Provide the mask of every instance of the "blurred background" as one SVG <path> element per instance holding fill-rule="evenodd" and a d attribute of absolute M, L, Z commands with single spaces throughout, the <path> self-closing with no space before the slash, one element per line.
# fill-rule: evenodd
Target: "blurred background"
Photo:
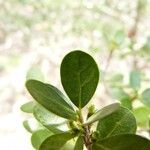
<path fill-rule="evenodd" d="M 136 116 L 139 128 L 137 133 L 143 134 L 149 137 L 150 94 L 150 7 L 150 0 L 126 0 L 122 1 L 118 0 L 77 0 L 79 1 L 64 0 L 0 0 L 0 141 L 1 149 L 8 150 L 31 150 L 33 149 L 30 143 L 30 136 L 23 127 L 22 122 L 30 116 L 20 111 L 20 106 L 32 99 L 25 88 L 25 81 L 32 78 L 47 82 L 63 90 L 60 81 L 59 67 L 63 57 L 70 51 L 79 49 L 87 52 L 95 58 L 100 68 L 100 83 L 96 92 L 92 100 L 98 109 L 115 101 L 120 101 L 122 105 L 130 109 Z"/>

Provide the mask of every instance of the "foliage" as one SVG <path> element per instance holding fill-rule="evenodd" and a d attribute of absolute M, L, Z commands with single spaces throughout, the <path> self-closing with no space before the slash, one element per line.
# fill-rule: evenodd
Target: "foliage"
<path fill-rule="evenodd" d="M 94 59 L 88 54 L 81 51 L 77 50 L 73 51 L 66 55 L 62 62 L 61 67 L 61 81 L 64 88 L 69 98 L 69 99 L 60 91 L 55 87 L 49 84 L 39 81 L 31 79 L 32 80 L 27 80 L 26 85 L 27 89 L 31 95 L 36 101 L 34 104 L 29 102 L 21 107 L 22 110 L 28 113 L 32 113 L 39 124 L 41 128 L 33 129 L 31 131 L 30 125 L 25 125 L 26 129 L 32 133 L 32 137 L 31 137 L 33 148 L 41 150 L 57 150 L 61 149 L 76 150 L 82 150 L 84 145 L 89 150 L 102 150 L 106 149 L 119 150 L 135 149 L 142 150 L 146 150 L 150 148 L 150 141 L 145 138 L 135 134 L 137 126 L 135 118 L 133 114 L 129 109 L 122 107 L 119 103 L 115 103 L 107 106 L 97 111 L 95 109 L 93 105 L 89 107 L 86 115 L 84 114 L 83 109 L 89 102 L 93 95 L 96 89 L 98 82 L 99 77 L 99 73 L 97 65 Z M 144 90 L 143 95 L 144 99 L 147 98 L 148 92 Z M 132 81 L 132 86 L 136 88 L 139 87 L 135 84 L 137 80 Z M 96 124 L 94 123 L 98 123 L 96 129 L 95 128 Z M 27 108 L 31 103 L 31 107 Z"/>

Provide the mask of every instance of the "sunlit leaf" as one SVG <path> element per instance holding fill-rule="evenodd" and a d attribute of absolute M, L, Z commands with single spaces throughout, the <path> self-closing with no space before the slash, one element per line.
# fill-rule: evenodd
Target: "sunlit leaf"
<path fill-rule="evenodd" d="M 77 140 L 75 145 L 74 150 L 83 150 L 84 143 L 83 138 L 82 136 L 79 136 Z"/>
<path fill-rule="evenodd" d="M 131 111 L 125 108 L 121 107 L 120 106 L 119 110 L 108 116 L 99 121 L 98 125 L 97 126 L 97 131 L 99 132 L 99 136 L 101 139 L 104 138 L 120 134 L 129 134 L 127 133 L 134 134 L 136 131 L 136 121 L 134 116 Z"/>
<path fill-rule="evenodd" d="M 24 112 L 29 113 L 33 113 L 33 110 L 36 104 L 36 103 L 32 101 L 27 103 L 26 103 L 21 106 L 21 110 Z"/>
<path fill-rule="evenodd" d="M 116 103 L 109 105 L 101 109 L 88 118 L 88 120 L 84 123 L 86 124 L 90 124 L 94 122 L 102 119 L 115 112 L 120 108 L 120 104 L 119 103 Z"/>
<path fill-rule="evenodd" d="M 76 112 L 75 114 L 74 110 L 63 98 L 53 87 L 53 86 L 45 84 L 39 81 L 35 80 L 29 80 L 26 82 L 26 86 L 29 92 L 35 100 L 39 103 L 44 107 L 55 114 L 64 118 L 76 120 Z"/>

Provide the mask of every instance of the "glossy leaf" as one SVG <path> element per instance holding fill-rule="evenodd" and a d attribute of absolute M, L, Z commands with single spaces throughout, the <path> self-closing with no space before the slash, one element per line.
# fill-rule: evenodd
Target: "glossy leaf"
<path fill-rule="evenodd" d="M 141 75 L 139 71 L 135 70 L 134 70 L 130 72 L 130 85 L 133 89 L 138 90 L 140 88 L 141 82 Z"/>
<path fill-rule="evenodd" d="M 39 149 L 40 150 L 59 150 L 61 149 L 64 144 L 65 146 L 65 143 L 75 137 L 75 135 L 68 132 L 64 133 L 58 134 L 56 134 L 49 137 L 42 143 Z"/>
<path fill-rule="evenodd" d="M 134 116 L 131 111 L 125 108 L 121 107 L 120 106 L 119 110 L 108 116 L 99 121 L 98 125 L 97 126 L 97 130 L 99 133 L 99 135 L 100 139 L 101 139 L 112 136 L 120 134 L 126 134 L 130 133 L 131 134 L 136 132 L 136 121 Z"/>
<path fill-rule="evenodd" d="M 118 135 L 107 138 L 103 140 L 99 140 L 95 143 L 93 145 L 93 150 L 149 150 L 150 148 L 150 141 L 147 139 L 137 135 L 131 134 L 127 134 L 123 135 Z"/>
<path fill-rule="evenodd" d="M 74 150 L 83 150 L 84 143 L 83 138 L 82 136 L 79 136 L 77 140 L 75 145 Z"/>
<path fill-rule="evenodd" d="M 36 104 L 35 102 L 31 101 L 32 102 L 28 102 L 22 105 L 21 108 L 22 111 L 28 113 L 33 113 L 33 110 Z"/>
<path fill-rule="evenodd" d="M 67 124 L 67 120 L 56 115 L 52 113 L 46 109 L 42 106 L 40 105 L 36 105 L 38 106 L 35 106 L 34 110 L 34 114 L 33 112 L 35 118 L 44 126 L 50 130 L 55 133 L 60 133 L 60 132 L 69 130 Z"/>
<path fill-rule="evenodd" d="M 39 149 L 39 148 L 41 144 L 44 140 L 52 135 L 53 135 L 53 133 L 46 129 L 42 129 L 44 130 L 39 130 L 33 133 L 31 137 L 31 142 L 33 146 L 35 149 Z"/>
<path fill-rule="evenodd" d="M 133 111 L 135 117 L 137 122 L 138 126 L 143 127 L 148 129 L 149 127 L 150 113 L 150 108 L 146 107 L 138 107 L 140 108 L 135 108 Z"/>
<path fill-rule="evenodd" d="M 146 106 L 150 107 L 150 88 L 146 88 L 148 89 L 144 90 L 141 96 L 141 100 Z"/>
<path fill-rule="evenodd" d="M 120 108 L 120 104 L 119 103 L 115 103 L 110 105 L 109 105 L 101 109 L 95 113 L 90 117 L 88 119 L 86 123 L 84 124 L 90 124 L 94 122 L 102 119 L 115 112 Z"/>
<path fill-rule="evenodd" d="M 73 109 L 63 98 L 53 87 L 53 86 L 45 84 L 39 81 L 35 80 L 29 80 L 26 82 L 26 86 L 29 92 L 35 100 L 47 109 L 52 112 L 59 116 L 64 117 L 62 118 L 72 119 L 76 120 L 76 115 Z"/>
<path fill-rule="evenodd" d="M 80 51 L 73 51 L 66 55 L 63 60 L 61 66 L 61 81 L 64 88 L 64 89 L 71 100 L 77 107 L 81 108 L 85 106 L 89 101 L 92 97 L 96 89 L 98 82 L 99 78 L 99 74 L 98 67 L 94 59 L 88 54 L 84 52 Z"/>
<path fill-rule="evenodd" d="M 38 123 L 34 118 L 30 118 L 32 119 L 25 120 L 23 123 L 24 128 L 29 132 L 32 133 L 35 131 L 42 129 L 43 129 L 43 127 L 40 123 L 39 125 L 39 121 Z"/>

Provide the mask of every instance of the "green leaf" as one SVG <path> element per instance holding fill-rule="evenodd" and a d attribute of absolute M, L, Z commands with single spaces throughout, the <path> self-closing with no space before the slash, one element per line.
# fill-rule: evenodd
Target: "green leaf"
<path fill-rule="evenodd" d="M 41 70 L 38 66 L 35 66 L 31 67 L 28 71 L 26 76 L 26 80 L 33 79 L 41 81 L 44 81 L 44 76 Z"/>
<path fill-rule="evenodd" d="M 150 88 L 146 88 L 148 89 L 144 90 L 141 96 L 141 100 L 143 103 L 144 104 L 149 107 L 150 107 Z"/>
<path fill-rule="evenodd" d="M 53 86 L 45 84 L 39 81 L 35 80 L 29 80 L 26 82 L 26 86 L 29 92 L 35 100 L 47 109 L 52 112 L 59 116 L 63 117 L 64 118 L 76 120 L 76 114 L 73 109 L 63 98 L 58 92 L 58 88 L 57 91 L 53 88 Z"/>
<path fill-rule="evenodd" d="M 61 133 L 61 132 L 69 130 L 67 124 L 67 120 L 56 115 L 52 113 L 46 109 L 42 106 L 40 105 L 36 105 L 38 106 L 35 106 L 33 114 L 34 114 L 34 116 L 40 123 L 51 131 L 55 133 Z"/>
<path fill-rule="evenodd" d="M 88 54 L 84 52 L 80 51 L 75 51 L 71 52 L 65 56 L 62 62 L 61 67 L 61 81 L 64 88 L 64 89 L 71 100 L 77 107 L 81 108 L 85 106 L 89 101 L 92 97 L 96 89 L 98 82 L 99 78 L 99 74 L 98 67 L 96 63 L 92 57 Z"/>
<path fill-rule="evenodd" d="M 120 101 L 121 102 L 121 106 L 125 107 L 131 110 L 132 110 L 132 102 L 130 96 L 121 88 L 113 88 L 111 92 L 112 97 L 115 99 Z"/>
<path fill-rule="evenodd" d="M 101 109 L 92 115 L 92 116 L 88 118 L 87 122 L 84 123 L 86 124 L 90 124 L 96 121 L 101 120 L 111 114 L 118 110 L 120 108 L 120 104 L 119 103 L 115 103 L 110 105 L 109 105 Z"/>
<path fill-rule="evenodd" d="M 83 148 L 84 144 L 82 143 L 84 143 L 83 138 L 82 136 L 79 136 L 77 140 L 75 145 L 74 150 L 83 150 Z"/>
<path fill-rule="evenodd" d="M 130 87 L 131 87 L 136 90 L 138 90 L 140 88 L 141 84 L 141 75 L 139 71 L 135 70 L 134 70 L 130 72 Z"/>
<path fill-rule="evenodd" d="M 29 113 L 33 113 L 33 110 L 36 104 L 36 103 L 32 101 L 27 103 L 26 103 L 22 105 L 20 109 L 24 112 Z"/>
<path fill-rule="evenodd" d="M 112 136 L 120 134 L 126 134 L 130 133 L 131 134 L 136 132 L 136 121 L 134 116 L 131 111 L 125 108 L 121 107 L 120 106 L 119 110 L 108 116 L 99 121 L 98 125 L 97 126 L 97 131 L 99 132 L 99 136 L 101 139 Z"/>
<path fill-rule="evenodd" d="M 150 113 L 150 108 L 146 107 L 140 107 L 135 109 L 134 108 L 133 112 L 137 122 L 138 126 L 143 127 L 148 129 L 149 127 Z"/>
<path fill-rule="evenodd" d="M 40 146 L 44 140 L 52 135 L 53 135 L 53 133 L 46 129 L 42 129 L 44 130 L 39 130 L 33 133 L 31 137 L 31 142 L 33 146 L 35 149 L 39 149 Z"/>
<path fill-rule="evenodd" d="M 103 140 L 99 140 L 95 143 L 93 145 L 93 150 L 149 150 L 150 148 L 150 141 L 147 139 L 137 135 L 131 134 L 127 134 L 123 135 L 118 135 L 107 138 Z"/>
<path fill-rule="evenodd" d="M 75 137 L 75 135 L 68 132 L 64 133 L 58 134 L 56 134 L 49 137 L 42 143 L 39 149 L 40 150 L 59 150 L 61 149 L 64 144 L 65 146 L 65 143 Z"/>
<path fill-rule="evenodd" d="M 43 129 L 43 126 L 37 122 L 34 118 L 30 118 L 30 119 L 24 121 L 23 124 L 24 127 L 28 132 L 33 133 L 33 132 L 38 130 Z"/>

